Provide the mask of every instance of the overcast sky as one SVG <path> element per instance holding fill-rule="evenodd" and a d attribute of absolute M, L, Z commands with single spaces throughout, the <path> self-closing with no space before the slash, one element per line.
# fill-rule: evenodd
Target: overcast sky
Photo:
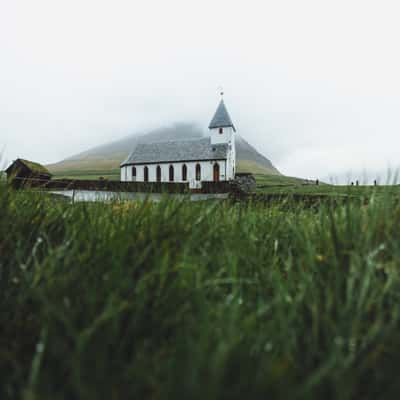
<path fill-rule="evenodd" d="M 400 96 L 399 7 L 397 1 L 339 0 L 277 0 L 271 1 L 179 0 L 109 0 L 0 0 L 0 150 L 3 162 L 21 157 L 45 163 L 54 162 L 101 143 L 178 121 L 196 121 L 206 129 L 219 100 L 218 87 L 224 87 L 226 104 L 240 135 L 266 156 L 285 174 L 313 178 L 340 177 L 355 171 L 382 171 L 400 166 Z"/>

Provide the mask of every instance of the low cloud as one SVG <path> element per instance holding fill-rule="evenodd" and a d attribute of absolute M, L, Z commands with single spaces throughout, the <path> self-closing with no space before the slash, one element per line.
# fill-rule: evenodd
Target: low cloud
<path fill-rule="evenodd" d="M 223 85 L 227 105 L 240 134 L 266 156 L 283 172 L 289 175 L 325 179 L 336 177 L 342 183 L 348 173 L 372 176 L 398 166 L 400 120 L 397 115 L 400 108 L 400 58 L 396 49 L 400 28 L 396 21 L 396 2 L 337 1 L 334 6 L 318 1 L 247 2 L 240 4 L 229 1 L 213 2 L 206 0 L 199 4 L 181 1 L 137 3 L 117 0 L 113 3 L 87 0 L 62 3 L 47 0 L 15 0 L 2 6 L 0 18 L 0 147 L 5 146 L 2 160 L 23 157 L 46 163 L 54 162 L 97 145 L 178 121 L 198 122 L 205 130 L 218 102 L 218 88 Z"/>

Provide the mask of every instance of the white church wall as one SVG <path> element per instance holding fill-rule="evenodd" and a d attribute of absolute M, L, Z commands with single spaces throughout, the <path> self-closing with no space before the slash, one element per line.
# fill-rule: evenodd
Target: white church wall
<path fill-rule="evenodd" d="M 228 154 L 227 157 L 227 180 L 234 179 L 235 175 L 236 165 L 236 152 L 234 140 L 232 140 L 232 142 L 228 144 L 229 148 Z"/>
<path fill-rule="evenodd" d="M 234 133 L 233 129 L 230 127 L 226 127 L 222 128 L 223 132 L 219 133 L 220 128 L 216 128 L 210 129 L 211 144 L 216 144 L 227 143 L 232 140 Z"/>
<path fill-rule="evenodd" d="M 157 166 L 161 166 L 161 182 L 170 182 L 169 177 L 169 168 L 171 164 L 174 169 L 174 178 L 173 182 L 187 182 L 191 183 L 196 181 L 196 165 L 200 163 L 201 171 L 201 176 L 200 181 L 213 181 L 213 170 L 215 162 L 219 164 L 220 176 L 220 180 L 222 181 L 227 179 L 227 165 L 225 160 L 213 161 L 185 162 L 150 164 L 135 165 L 136 171 L 136 179 L 132 175 L 132 165 L 125 166 L 121 168 L 121 181 L 133 181 L 144 182 L 144 169 L 146 165 L 148 169 L 148 182 L 155 182 L 157 179 Z M 182 181 L 182 166 L 185 164 L 187 168 L 187 181 Z"/>
<path fill-rule="evenodd" d="M 235 163 L 236 158 L 235 143 L 235 133 L 232 127 L 228 127 L 222 128 L 222 133 L 219 133 L 220 128 L 214 128 L 210 130 L 211 144 L 215 144 L 228 143 L 229 149 L 227 156 L 226 176 L 226 180 L 234 179 L 236 166 Z"/>

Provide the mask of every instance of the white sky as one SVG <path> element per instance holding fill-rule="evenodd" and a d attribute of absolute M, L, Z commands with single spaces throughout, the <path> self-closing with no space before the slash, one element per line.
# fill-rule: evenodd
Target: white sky
<path fill-rule="evenodd" d="M 341 177 L 353 171 L 382 171 L 400 165 L 400 100 L 399 3 L 395 1 L 317 0 L 231 1 L 219 0 L 130 0 L 93 1 L 89 0 L 0 0 L 0 150 L 3 163 L 19 156 L 44 163 L 54 162 L 90 147 L 137 132 L 179 121 L 196 121 L 206 128 L 218 103 L 218 86 L 224 87 L 227 106 L 240 134 L 273 162 L 284 174 L 313 178 Z"/>

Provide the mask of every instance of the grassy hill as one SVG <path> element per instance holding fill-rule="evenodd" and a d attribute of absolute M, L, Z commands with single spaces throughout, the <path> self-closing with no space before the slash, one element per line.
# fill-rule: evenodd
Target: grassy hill
<path fill-rule="evenodd" d="M 142 134 L 135 134 L 91 149 L 70 157 L 57 163 L 47 165 L 47 167 L 54 175 L 59 176 L 79 178 L 86 177 L 94 178 L 102 176 L 112 179 L 119 179 L 119 165 L 129 154 L 138 143 L 146 143 L 177 140 L 184 140 L 198 138 L 204 136 L 202 131 L 197 125 L 180 123 L 172 126 L 158 129 Z M 237 135 L 236 144 L 239 172 L 249 172 L 272 175 L 280 175 L 280 173 L 266 157 L 261 154 L 241 137 Z"/>

